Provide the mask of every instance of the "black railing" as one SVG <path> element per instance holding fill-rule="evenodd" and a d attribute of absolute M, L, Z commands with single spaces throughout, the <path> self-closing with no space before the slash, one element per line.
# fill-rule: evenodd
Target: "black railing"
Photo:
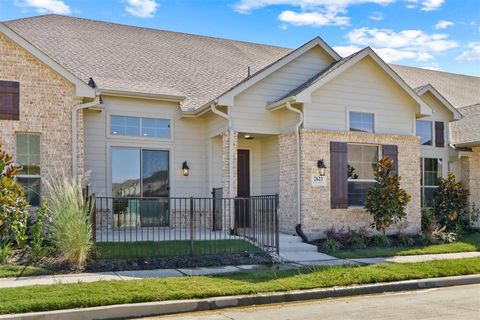
<path fill-rule="evenodd" d="M 108 258 L 151 257 L 160 257 L 251 252 L 262 250 L 279 253 L 278 196 L 272 195 L 230 198 L 222 198 L 221 189 L 215 189 L 212 193 L 212 197 L 162 197 L 154 198 L 90 196 L 95 205 L 92 223 L 94 231 L 97 257 Z"/>

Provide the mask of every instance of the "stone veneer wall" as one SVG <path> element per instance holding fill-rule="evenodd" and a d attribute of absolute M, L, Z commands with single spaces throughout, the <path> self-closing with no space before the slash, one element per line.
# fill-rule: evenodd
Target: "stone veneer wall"
<path fill-rule="evenodd" d="M 43 178 L 53 175 L 58 175 L 60 168 L 64 169 L 66 173 L 71 173 L 71 107 L 82 102 L 82 99 L 75 96 L 74 85 L 63 78 L 54 71 L 6 37 L 0 34 L 0 80 L 20 81 L 20 121 L 0 120 L 0 139 L 8 153 L 15 154 L 15 132 L 31 132 L 40 134 L 41 148 L 41 174 Z M 83 114 L 79 111 L 78 122 L 78 163 L 79 173 L 83 175 Z"/>
<path fill-rule="evenodd" d="M 342 227 L 356 229 L 363 227 L 371 230 L 370 225 L 372 218 L 370 214 L 361 209 L 331 209 L 330 202 L 330 169 L 326 171 L 327 187 L 311 187 L 311 176 L 312 170 L 316 170 L 316 164 L 319 159 L 324 159 L 327 168 L 331 168 L 330 159 L 330 141 L 342 142 L 398 145 L 399 174 L 402 178 L 401 186 L 410 194 L 412 199 L 407 208 L 407 220 L 388 230 L 390 234 L 396 232 L 399 226 L 405 233 L 420 233 L 421 224 L 420 175 L 420 155 L 418 138 L 413 136 L 386 135 L 350 132 L 343 132 L 319 130 L 302 130 L 301 136 L 302 160 L 302 220 L 303 232 L 312 237 L 322 237 L 325 230 L 331 227 L 338 229 Z"/>
<path fill-rule="evenodd" d="M 278 211 L 280 228 L 281 232 L 295 233 L 295 227 L 297 223 L 297 203 L 297 191 L 296 182 L 297 178 L 296 167 L 296 143 L 295 134 L 293 131 L 292 133 L 280 135 L 278 140 L 279 142 L 279 167 L 280 171 L 279 182 L 279 207 Z"/>
<path fill-rule="evenodd" d="M 473 154 L 468 157 L 462 157 L 461 162 L 461 166 L 462 170 L 461 179 L 470 193 L 470 197 L 469 200 L 471 204 L 475 203 L 477 207 L 480 207 L 480 147 L 475 147 L 477 148 L 473 148 Z M 480 220 L 477 225 L 480 226 Z"/>
<path fill-rule="evenodd" d="M 230 173 L 230 157 L 229 146 L 230 134 L 228 130 L 222 134 L 222 142 L 223 164 L 223 178 L 223 198 L 232 198 L 236 197 L 237 193 L 237 159 L 238 137 L 238 132 L 233 132 L 233 137 L 234 171 L 233 195 L 230 195 L 229 191 Z M 233 229 L 234 214 L 233 210 L 225 223 L 226 226 L 230 225 Z M 224 208 L 227 213 L 234 204 L 232 199 L 231 203 L 226 203 Z"/>

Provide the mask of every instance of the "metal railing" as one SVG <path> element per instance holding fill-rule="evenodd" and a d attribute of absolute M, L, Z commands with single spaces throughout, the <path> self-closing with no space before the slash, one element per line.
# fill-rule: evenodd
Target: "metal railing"
<path fill-rule="evenodd" d="M 97 253 L 97 257 L 111 258 L 142 257 L 147 256 L 160 257 L 250 252 L 261 251 L 279 252 L 278 195 L 226 198 L 222 197 L 220 189 L 214 189 L 211 197 L 162 197 L 154 198 L 90 196 L 94 204 L 92 224 Z"/>

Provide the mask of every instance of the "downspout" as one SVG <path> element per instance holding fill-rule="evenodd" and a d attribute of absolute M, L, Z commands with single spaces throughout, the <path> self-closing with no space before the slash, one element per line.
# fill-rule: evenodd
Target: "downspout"
<path fill-rule="evenodd" d="M 72 116 L 71 117 L 72 124 L 71 126 L 72 130 L 71 134 L 72 138 L 72 177 L 76 179 L 78 174 L 77 159 L 77 117 L 78 119 L 77 112 L 80 110 L 89 108 L 94 107 L 100 104 L 100 98 L 97 96 L 94 101 L 89 102 L 76 105 L 74 105 L 71 109 Z"/>
<path fill-rule="evenodd" d="M 297 199 L 296 203 L 297 207 L 297 223 L 296 230 L 300 237 L 301 236 L 306 243 L 308 240 L 301 230 L 302 217 L 301 210 L 301 156 L 300 133 L 300 128 L 304 121 L 303 112 L 298 109 L 292 107 L 290 102 L 286 102 L 286 108 L 291 111 L 297 113 L 299 116 L 299 120 L 296 125 L 295 129 L 296 141 L 296 162 L 297 184 L 296 183 L 297 191 Z"/>
<path fill-rule="evenodd" d="M 211 104 L 211 109 L 213 113 L 228 120 L 229 142 L 229 197 L 232 198 L 233 196 L 234 184 L 233 186 L 234 168 L 234 150 L 233 135 L 234 137 L 233 131 L 232 120 L 230 116 L 226 113 L 222 112 L 221 111 L 217 109 L 215 104 Z"/>

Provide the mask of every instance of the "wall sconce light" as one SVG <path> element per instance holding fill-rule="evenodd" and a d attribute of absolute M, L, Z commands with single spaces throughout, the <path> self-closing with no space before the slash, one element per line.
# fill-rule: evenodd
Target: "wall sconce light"
<path fill-rule="evenodd" d="M 318 159 L 317 166 L 319 170 L 319 175 L 321 176 L 325 176 L 327 166 L 326 168 L 326 166 L 323 159 L 320 160 L 319 161 Z"/>
<path fill-rule="evenodd" d="M 182 165 L 182 175 L 184 176 L 188 176 L 189 174 L 190 169 L 187 163 L 187 161 L 184 161 Z"/>

